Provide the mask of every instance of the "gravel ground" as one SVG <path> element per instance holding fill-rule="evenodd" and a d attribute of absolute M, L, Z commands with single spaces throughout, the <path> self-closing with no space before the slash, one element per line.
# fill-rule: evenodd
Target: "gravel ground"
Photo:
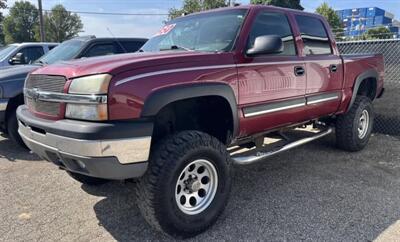
<path fill-rule="evenodd" d="M 382 135 L 374 135 L 367 149 L 358 153 L 348 153 L 337 150 L 333 147 L 333 138 L 329 137 L 281 155 L 261 163 L 245 167 L 237 167 L 231 199 L 225 213 L 210 230 L 195 238 L 195 240 L 256 240 L 279 241 L 400 241 L 400 138 Z M 164 240 L 168 239 L 150 229 L 140 215 L 133 196 L 134 183 L 113 182 L 96 188 L 81 185 L 68 177 L 63 171 L 31 154 L 16 148 L 6 139 L 0 137 L 0 241 L 93 241 Z"/>

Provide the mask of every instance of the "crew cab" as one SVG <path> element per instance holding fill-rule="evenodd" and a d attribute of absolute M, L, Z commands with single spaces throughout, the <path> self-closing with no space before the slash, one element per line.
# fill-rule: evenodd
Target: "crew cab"
<path fill-rule="evenodd" d="M 45 55 L 29 65 L 12 66 L 0 69 L 0 131 L 4 131 L 11 139 L 14 143 L 25 146 L 18 133 L 18 124 L 16 118 L 16 109 L 24 103 L 23 92 L 24 83 L 28 73 L 34 71 L 42 66 L 52 64 L 61 61 L 107 55 L 125 53 L 130 53 L 138 51 L 148 39 L 141 38 L 97 38 L 94 36 L 81 36 L 65 41 L 57 47 L 53 49 Z"/>
<path fill-rule="evenodd" d="M 174 237 L 183 238 L 194 236 L 204 231 L 215 222 L 226 206 L 232 182 L 233 164 L 244 165 L 266 160 L 266 158 L 335 132 L 338 148 L 356 152 L 366 146 L 370 137 L 374 118 L 372 101 L 383 94 L 384 67 L 382 54 L 340 56 L 334 37 L 326 20 L 319 15 L 270 6 L 250 5 L 202 12 L 175 19 L 169 22 L 141 48 L 140 53 L 77 60 L 46 66 L 31 73 L 25 83 L 26 105 L 18 109 L 19 131 L 25 143 L 33 152 L 62 168 L 75 179 L 86 184 L 97 185 L 111 180 L 138 179 L 136 196 L 138 205 L 147 222 L 159 231 Z"/>

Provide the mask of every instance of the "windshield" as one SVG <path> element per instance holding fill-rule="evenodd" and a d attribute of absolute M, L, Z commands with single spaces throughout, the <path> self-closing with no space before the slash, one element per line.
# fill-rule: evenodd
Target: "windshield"
<path fill-rule="evenodd" d="M 17 47 L 16 45 L 9 45 L 5 47 L 4 46 L 1 50 L 0 48 L 0 60 L 3 60 L 8 57 L 9 54 L 14 51 Z"/>
<path fill-rule="evenodd" d="M 232 48 L 239 30 L 243 22 L 247 10 L 243 9 L 237 9 L 233 10 L 230 10 L 218 12 L 199 14 L 185 17 L 174 20 L 170 22 L 166 25 L 142 47 L 141 51 L 150 52 L 154 52 L 166 50 L 206 51 L 230 51 Z"/>
<path fill-rule="evenodd" d="M 85 41 L 84 40 L 72 39 L 74 40 L 69 40 L 64 42 L 56 47 L 50 51 L 45 55 L 35 62 L 47 64 L 52 64 L 59 61 L 70 60 L 76 57 L 76 56 L 79 52 L 85 43 Z"/>

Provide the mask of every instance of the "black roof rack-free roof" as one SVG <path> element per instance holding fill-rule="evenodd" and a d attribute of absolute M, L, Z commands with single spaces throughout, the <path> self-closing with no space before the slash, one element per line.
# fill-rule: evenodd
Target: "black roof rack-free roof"
<path fill-rule="evenodd" d="M 71 39 L 84 40 L 89 40 L 94 39 L 97 37 L 94 35 L 90 35 L 86 36 L 78 36 Z"/>

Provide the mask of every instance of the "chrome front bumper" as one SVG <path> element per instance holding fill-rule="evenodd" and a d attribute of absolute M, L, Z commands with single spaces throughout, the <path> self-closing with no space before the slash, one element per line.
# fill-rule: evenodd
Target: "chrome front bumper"
<path fill-rule="evenodd" d="M 98 157 L 116 157 L 121 164 L 128 164 L 147 161 L 149 157 L 151 141 L 151 136 L 127 139 L 109 140 L 83 140 L 65 137 L 49 133 L 44 134 L 33 131 L 31 127 L 25 125 L 19 122 L 19 134 L 29 148 L 34 152 L 40 155 L 48 149 L 58 153 L 59 152 L 66 153 L 72 155 L 95 158 Z M 38 150 L 33 147 L 33 143 L 35 147 L 40 146 L 44 148 L 39 150 Z"/>
<path fill-rule="evenodd" d="M 63 169 L 73 172 L 99 178 L 121 180 L 143 176 L 147 169 L 151 145 L 152 123 L 128 122 L 130 123 L 96 123 L 68 120 L 63 120 L 55 121 L 43 119 L 33 116 L 25 106 L 20 106 L 17 111 L 19 123 L 19 134 L 29 149 L 44 159 L 52 162 Z"/>

